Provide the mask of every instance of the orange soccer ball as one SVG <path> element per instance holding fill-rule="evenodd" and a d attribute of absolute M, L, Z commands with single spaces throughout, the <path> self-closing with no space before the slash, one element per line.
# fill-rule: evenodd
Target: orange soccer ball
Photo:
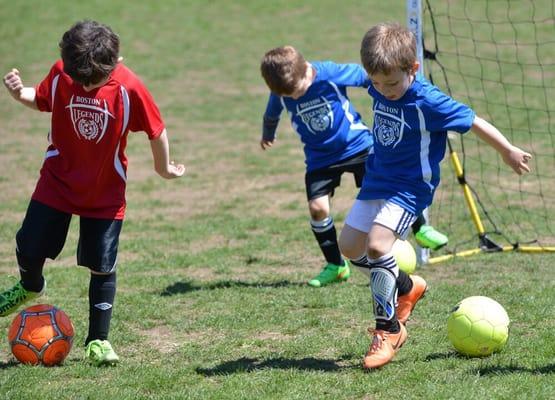
<path fill-rule="evenodd" d="M 39 304 L 27 308 L 20 312 L 13 320 L 8 333 L 8 338 L 12 353 L 22 363 L 35 365 L 41 363 L 47 366 L 57 365 L 63 362 L 71 350 L 74 333 L 74 329 L 70 319 L 62 310 L 51 305 Z"/>

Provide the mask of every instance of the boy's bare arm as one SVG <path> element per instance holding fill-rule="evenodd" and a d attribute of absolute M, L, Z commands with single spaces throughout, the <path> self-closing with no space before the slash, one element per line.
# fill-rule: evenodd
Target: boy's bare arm
<path fill-rule="evenodd" d="M 154 168 L 157 173 L 164 178 L 171 179 L 179 177 L 183 175 L 185 171 L 185 166 L 182 164 L 176 164 L 172 161 L 170 161 L 169 154 L 169 144 L 166 129 L 164 129 L 160 136 L 156 139 L 150 141 L 154 164 Z"/>
<path fill-rule="evenodd" d="M 525 172 L 530 172 L 530 168 L 528 162 L 532 157 L 532 155 L 511 144 L 503 134 L 494 126 L 482 118 L 476 116 L 473 123 L 471 130 L 479 136 L 483 140 L 499 152 L 505 163 L 511 167 L 517 174 L 521 175 Z"/>
<path fill-rule="evenodd" d="M 34 87 L 25 87 L 23 83 L 18 70 L 14 68 L 4 76 L 3 81 L 5 86 L 12 97 L 19 102 L 28 107 L 35 110 L 38 110 L 35 100 L 36 92 Z"/>

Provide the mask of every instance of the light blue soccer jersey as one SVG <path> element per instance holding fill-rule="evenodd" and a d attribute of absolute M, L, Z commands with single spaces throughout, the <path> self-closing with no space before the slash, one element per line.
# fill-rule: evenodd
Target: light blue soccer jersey
<path fill-rule="evenodd" d="M 347 87 L 362 87 L 367 88 L 369 84 L 366 73 L 360 65 L 354 64 L 338 64 L 328 61 L 311 63 L 316 73 L 315 78 L 305 94 L 296 100 L 290 97 L 281 97 L 272 93 L 269 98 L 264 118 L 271 120 L 277 120 L 285 107 L 290 117 L 292 126 L 299 136 L 304 146 L 306 169 L 310 171 L 326 167 L 346 159 L 371 147 L 372 137 L 368 127 L 363 123 L 359 114 L 354 108 L 347 95 Z M 265 133 L 264 138 L 270 140 L 275 137 L 275 125 L 269 136 Z"/>
<path fill-rule="evenodd" d="M 370 84 L 368 92 L 373 99 L 374 122 L 373 126 L 374 142 L 374 156 L 367 161 L 365 178 L 357 198 L 362 200 L 379 199 L 387 199 L 397 204 L 406 210 L 418 215 L 431 204 L 435 190 L 440 182 L 440 162 L 444 157 L 446 149 L 447 131 L 466 133 L 471 127 L 476 115 L 472 109 L 446 95 L 426 80 L 422 75 L 418 74 L 415 80 L 401 99 L 394 101 L 386 99 Z"/>

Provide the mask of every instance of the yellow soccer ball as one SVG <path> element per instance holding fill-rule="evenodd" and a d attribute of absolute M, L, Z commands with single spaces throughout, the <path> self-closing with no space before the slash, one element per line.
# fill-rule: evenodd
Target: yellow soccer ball
<path fill-rule="evenodd" d="M 478 357 L 487 356 L 502 349 L 505 345 L 508 339 L 510 321 L 506 311 L 499 303 L 489 297 L 481 296 L 474 296 L 466 298 L 457 304 L 451 312 L 447 321 L 447 333 L 450 341 L 458 352 L 469 357 Z"/>
<path fill-rule="evenodd" d="M 417 260 L 415 251 L 413 247 L 409 242 L 405 240 L 397 239 L 394 244 L 392 248 L 392 253 L 396 261 L 399 268 L 408 274 L 413 274 L 416 268 Z"/>

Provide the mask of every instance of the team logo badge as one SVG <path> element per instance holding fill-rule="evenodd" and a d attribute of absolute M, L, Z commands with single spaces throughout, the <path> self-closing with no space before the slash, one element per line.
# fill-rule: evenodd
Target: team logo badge
<path fill-rule="evenodd" d="M 401 126 L 400 122 L 386 118 L 376 115 L 375 118 L 375 127 L 374 131 L 378 140 L 382 145 L 387 147 L 392 145 L 394 148 L 401 138 Z"/>
<path fill-rule="evenodd" d="M 297 105 L 297 113 L 309 131 L 314 135 L 327 130 L 333 126 L 333 113 L 331 105 L 323 96 L 315 102 L 317 104 L 312 104 L 316 101 L 311 101 L 306 107 L 304 104 Z"/>
<path fill-rule="evenodd" d="M 403 130 L 405 125 L 410 128 L 404 119 L 403 109 L 400 112 L 400 116 L 381 111 L 378 109 L 374 109 L 374 132 L 376 137 L 380 144 L 386 147 L 392 146 L 394 149 L 403 137 Z"/>
<path fill-rule="evenodd" d="M 106 131 L 109 119 L 115 117 L 109 112 L 106 100 L 102 99 L 90 98 L 79 96 L 72 96 L 70 100 L 70 104 L 65 107 L 69 109 L 72 123 L 75 131 L 79 138 L 83 138 L 90 141 L 100 142 Z"/>

